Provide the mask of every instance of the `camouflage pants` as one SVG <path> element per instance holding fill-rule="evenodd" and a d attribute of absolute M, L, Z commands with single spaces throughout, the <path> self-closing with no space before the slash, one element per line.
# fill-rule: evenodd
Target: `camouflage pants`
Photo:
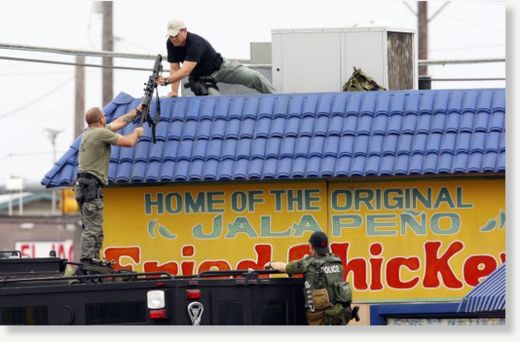
<path fill-rule="evenodd" d="M 83 228 L 80 245 L 81 250 L 80 259 L 89 258 L 101 259 L 99 253 L 102 246 L 104 236 L 103 231 L 103 210 L 104 206 L 102 197 L 88 201 L 82 203 L 78 200 L 82 221 L 82 228 Z M 81 198 L 85 198 L 85 195 L 81 192 L 86 191 L 77 185 L 75 187 L 75 193 L 76 199 Z"/>
<path fill-rule="evenodd" d="M 245 66 L 235 61 L 225 59 L 220 69 L 212 75 L 217 83 L 218 82 L 233 84 L 239 84 L 265 94 L 276 93 L 276 89 L 271 84 L 261 73 Z M 220 95 L 219 91 L 213 88 L 208 88 L 209 95 Z"/>

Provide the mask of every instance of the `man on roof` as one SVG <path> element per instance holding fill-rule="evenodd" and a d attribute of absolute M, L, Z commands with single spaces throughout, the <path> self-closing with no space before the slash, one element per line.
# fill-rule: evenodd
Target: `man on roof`
<path fill-rule="evenodd" d="M 179 82 L 189 76 L 189 86 L 195 95 L 219 95 L 217 83 L 239 84 L 256 90 L 261 93 L 276 93 L 275 89 L 271 84 L 262 74 L 235 61 L 231 61 L 221 56 L 206 39 L 194 33 L 188 31 L 184 22 L 178 19 L 172 19 L 167 25 L 167 33 L 168 39 L 166 43 L 168 55 L 167 59 L 170 64 L 170 72 L 168 78 L 161 75 L 157 79 L 157 83 L 163 86 L 171 85 L 171 90 L 168 94 L 169 98 L 178 96 Z"/>
<path fill-rule="evenodd" d="M 88 127 L 83 134 L 78 155 L 79 162 L 77 180 L 74 189 L 82 220 L 82 232 L 80 246 L 81 251 L 80 262 L 87 263 L 100 259 L 99 253 L 103 240 L 103 186 L 108 184 L 108 168 L 112 145 L 124 147 L 133 147 L 143 134 L 143 127 L 137 127 L 129 134 L 125 136 L 115 133 L 133 121 L 142 110 L 142 104 L 106 125 L 106 115 L 101 108 L 97 107 L 90 108 L 84 116 Z"/>

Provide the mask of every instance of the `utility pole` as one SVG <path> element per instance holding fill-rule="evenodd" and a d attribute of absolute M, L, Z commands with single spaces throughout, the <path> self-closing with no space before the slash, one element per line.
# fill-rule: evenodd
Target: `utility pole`
<path fill-rule="evenodd" d="M 418 50 L 420 60 L 428 60 L 428 5 L 427 1 L 418 1 L 418 16 L 417 14 L 418 22 Z M 421 65 L 419 68 L 419 77 L 424 76 L 428 76 L 428 70 L 427 65 Z"/>
<path fill-rule="evenodd" d="M 74 129 L 74 133 L 73 140 L 83 133 L 85 123 L 84 119 L 85 103 L 85 67 L 79 64 L 85 64 L 85 56 L 76 56 L 76 63 L 78 64 L 75 69 L 75 110 Z"/>
<path fill-rule="evenodd" d="M 102 51 L 113 51 L 113 1 L 101 1 L 102 11 L 102 21 L 103 25 L 102 32 Z M 113 57 L 103 57 L 102 82 L 102 104 L 103 106 L 109 103 L 113 98 Z"/>
<path fill-rule="evenodd" d="M 449 1 L 446 2 L 428 19 L 428 1 L 417 1 L 417 13 L 405 2 L 402 3 L 417 17 L 418 46 L 419 60 L 428 60 L 428 23 L 435 18 L 445 7 L 449 5 Z M 427 65 L 421 65 L 419 68 L 419 89 L 431 89 L 431 76 L 428 75 L 428 70 Z"/>

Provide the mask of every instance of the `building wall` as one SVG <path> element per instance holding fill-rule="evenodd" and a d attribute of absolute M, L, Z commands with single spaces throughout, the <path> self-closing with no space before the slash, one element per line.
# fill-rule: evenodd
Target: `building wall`
<path fill-rule="evenodd" d="M 487 275 L 505 260 L 505 199 L 504 178 L 471 178 L 467 177 L 370 181 L 303 181 L 184 184 L 145 187 L 126 187 L 108 188 L 105 192 L 105 240 L 103 251 L 106 258 L 116 260 L 119 266 L 140 271 L 166 270 L 174 274 L 193 274 L 215 269 L 262 268 L 265 263 L 272 260 L 292 261 L 309 253 L 307 240 L 313 230 L 324 230 L 329 236 L 332 251 L 342 259 L 357 303 L 459 300 Z"/>

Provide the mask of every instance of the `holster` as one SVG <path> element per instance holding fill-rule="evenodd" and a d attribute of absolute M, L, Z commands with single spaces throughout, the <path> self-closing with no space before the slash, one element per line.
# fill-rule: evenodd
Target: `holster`
<path fill-rule="evenodd" d="M 345 314 L 345 310 L 343 306 L 343 305 L 338 303 L 329 308 L 324 310 L 324 324 L 327 325 L 343 325 L 347 324 Z"/>
<path fill-rule="evenodd" d="M 77 182 L 77 186 L 79 187 L 79 191 L 76 194 L 76 199 L 80 207 L 85 203 L 96 199 L 100 199 L 103 197 L 102 190 L 101 186 L 98 181 L 94 178 L 78 177 Z"/>
<path fill-rule="evenodd" d="M 208 89 L 213 88 L 219 91 L 219 89 L 214 78 L 210 76 L 189 76 L 189 82 L 183 86 L 187 88 L 189 87 L 193 93 L 197 96 L 207 96 L 209 93 Z"/>

